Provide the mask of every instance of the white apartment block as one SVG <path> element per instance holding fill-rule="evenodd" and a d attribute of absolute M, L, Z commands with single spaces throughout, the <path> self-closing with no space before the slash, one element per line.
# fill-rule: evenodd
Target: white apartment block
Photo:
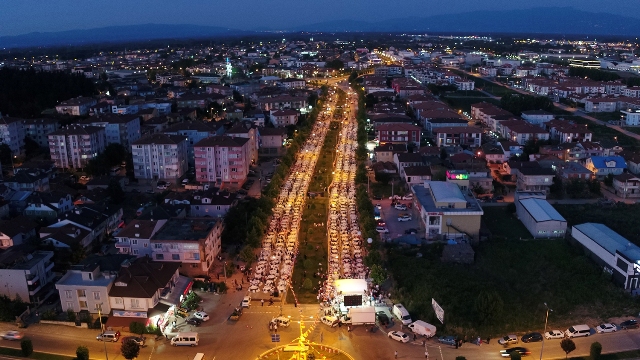
<path fill-rule="evenodd" d="M 115 276 L 107 272 L 102 272 L 98 264 L 94 264 L 88 265 L 77 265 L 68 270 L 62 278 L 55 284 L 60 296 L 60 300 L 63 310 L 71 310 L 77 313 L 83 310 L 93 313 L 97 313 L 100 306 L 102 313 L 109 314 L 111 310 L 108 299 L 108 293 L 114 282 Z"/>
<path fill-rule="evenodd" d="M 56 111 L 61 114 L 64 114 L 76 116 L 81 116 L 88 115 L 90 107 L 97 104 L 96 99 L 85 97 L 79 97 L 68 100 L 62 102 L 56 106 Z"/>
<path fill-rule="evenodd" d="M 195 155 L 196 181 L 203 183 L 241 183 L 246 180 L 251 162 L 250 146 L 250 139 L 246 138 L 235 138 L 227 136 L 217 136 L 204 139 L 194 145 Z"/>
<path fill-rule="evenodd" d="M 105 148 L 105 129 L 100 127 L 90 126 L 71 125 L 48 134 L 50 155 L 52 160 L 57 168 L 84 168 L 89 161 L 99 155 Z"/>
<path fill-rule="evenodd" d="M 624 121 L 625 126 L 636 126 L 640 125 L 640 109 L 628 109 L 626 110 L 622 110 L 621 113 L 625 115 L 623 117 Z"/>
<path fill-rule="evenodd" d="M 24 119 L 23 123 L 25 135 L 37 142 L 40 147 L 47 148 L 49 147 L 48 135 L 53 132 L 59 129 L 59 124 L 58 120 L 54 119 L 44 118 L 39 119 Z"/>
<path fill-rule="evenodd" d="M 105 129 L 106 143 L 108 144 L 115 143 L 120 144 L 126 148 L 130 148 L 131 144 L 141 138 L 140 117 L 137 115 L 126 115 L 106 114 L 99 116 L 91 117 L 82 123 L 93 126 L 103 127 Z"/>
<path fill-rule="evenodd" d="M 2 116 L 0 114 L 0 142 L 9 146 L 13 155 L 19 155 L 23 151 L 24 145 L 24 140 L 25 134 L 22 119 L 10 117 Z"/>
<path fill-rule="evenodd" d="M 175 181 L 184 175 L 187 169 L 187 137 L 178 135 L 153 134 L 135 141 L 131 146 L 133 158 L 134 175 L 136 179 Z"/>
<path fill-rule="evenodd" d="M 282 110 L 270 111 L 270 122 L 276 127 L 284 127 L 290 125 L 296 125 L 298 118 L 298 111 L 289 109 Z"/>

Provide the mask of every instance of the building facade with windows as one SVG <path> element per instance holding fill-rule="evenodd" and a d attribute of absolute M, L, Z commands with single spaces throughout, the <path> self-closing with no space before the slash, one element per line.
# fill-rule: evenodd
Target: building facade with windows
<path fill-rule="evenodd" d="M 98 156 L 105 148 L 105 129 L 101 127 L 87 126 L 71 125 L 53 132 L 48 135 L 50 155 L 52 160 L 57 168 L 84 168 L 90 160 Z"/>
<path fill-rule="evenodd" d="M 0 294 L 5 295 L 13 300 L 19 298 L 25 302 L 38 303 L 43 300 L 46 293 L 46 287 L 53 279 L 55 275 L 52 270 L 54 265 L 52 261 L 54 254 L 52 251 L 37 251 L 17 259 L 16 258 L 14 263 L 0 270 Z"/>
<path fill-rule="evenodd" d="M 195 159 L 196 181 L 203 183 L 242 183 L 246 180 L 251 162 L 250 145 L 250 138 L 235 138 L 227 136 L 217 136 L 201 140 L 194 145 L 195 153 Z"/>
<path fill-rule="evenodd" d="M 27 136 L 31 139 L 35 141 L 40 147 L 45 148 L 49 148 L 49 142 L 48 135 L 53 132 L 59 129 L 59 123 L 57 119 L 42 118 L 38 119 L 24 119 L 23 122 L 25 136 Z"/>
<path fill-rule="evenodd" d="M 12 155 L 19 155 L 23 152 L 25 132 L 24 131 L 23 120 L 18 118 L 8 117 L 0 115 L 0 142 L 9 146 L 11 150 Z"/>
<path fill-rule="evenodd" d="M 109 314 L 111 310 L 108 297 L 108 293 L 113 283 L 115 276 L 107 272 L 102 272 L 98 264 L 92 264 L 90 265 L 77 265 L 72 267 L 55 285 L 59 293 L 61 305 L 64 311 L 71 310 L 76 313 L 85 310 L 91 313 L 98 313 L 99 308 L 105 314 Z"/>
<path fill-rule="evenodd" d="M 135 179 L 155 180 L 176 181 L 183 176 L 186 171 L 188 166 L 187 159 L 187 137 L 178 135 L 152 134 L 138 140 L 131 145 L 132 152 L 134 173 Z"/>

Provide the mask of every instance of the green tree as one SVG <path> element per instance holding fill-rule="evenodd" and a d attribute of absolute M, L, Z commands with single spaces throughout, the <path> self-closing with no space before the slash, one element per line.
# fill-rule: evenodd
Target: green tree
<path fill-rule="evenodd" d="M 610 187 L 611 186 L 613 185 L 613 177 L 615 177 L 611 174 L 608 174 L 604 179 L 604 181 L 603 181 L 605 185 Z"/>
<path fill-rule="evenodd" d="M 124 342 L 121 347 L 121 352 L 124 358 L 128 360 L 131 360 L 137 357 L 138 357 L 140 350 L 140 346 L 135 342 L 130 340 Z"/>
<path fill-rule="evenodd" d="M 39 154 L 42 150 L 42 149 L 36 141 L 32 139 L 29 136 L 25 136 L 24 140 L 24 144 L 25 156 L 29 159 Z"/>
<path fill-rule="evenodd" d="M 590 360 L 596 360 L 600 359 L 602 350 L 602 345 L 598 342 L 593 342 L 590 347 Z"/>
<path fill-rule="evenodd" d="M 600 182 L 596 179 L 591 179 L 593 180 L 588 181 L 588 187 L 590 192 L 597 195 L 601 194 L 601 186 Z"/>
<path fill-rule="evenodd" d="M 89 360 L 89 349 L 85 346 L 78 346 L 76 350 L 76 360 Z"/>
<path fill-rule="evenodd" d="M 246 263 L 249 264 L 255 259 L 254 249 L 250 246 L 249 245 L 245 245 L 241 250 L 239 254 L 240 259 Z"/>
<path fill-rule="evenodd" d="M 374 283 L 374 284 L 378 284 L 378 285 L 384 282 L 387 278 L 387 274 L 386 270 L 382 268 L 379 264 L 374 264 L 370 269 L 370 275 Z"/>
<path fill-rule="evenodd" d="M 20 344 L 21 346 L 21 350 L 24 357 L 29 357 L 33 352 L 33 345 L 31 340 L 29 339 L 23 339 Z"/>
<path fill-rule="evenodd" d="M 392 174 L 387 173 L 383 172 L 376 172 L 375 175 L 375 179 L 376 181 L 381 183 L 386 186 L 390 182 L 392 178 Z"/>
<path fill-rule="evenodd" d="M 562 349 L 565 353 L 565 358 L 567 358 L 569 353 L 575 350 L 576 348 L 574 341 L 568 338 L 566 338 L 561 341 L 560 345 Z"/>
<path fill-rule="evenodd" d="M 125 199 L 125 193 L 122 188 L 118 180 L 116 179 L 111 179 L 106 191 L 106 192 L 110 198 L 112 203 L 117 204 L 121 204 Z"/>
<path fill-rule="evenodd" d="M 497 292 L 482 291 L 478 295 L 475 301 L 475 309 L 480 323 L 485 324 L 489 323 L 493 320 L 500 316 L 503 310 L 504 304 L 503 300 Z"/>
<path fill-rule="evenodd" d="M 310 278 L 306 278 L 303 283 L 302 286 L 303 289 L 307 290 L 307 291 L 312 289 L 313 288 L 313 284 Z"/>
<path fill-rule="evenodd" d="M 129 326 L 129 331 L 132 333 L 136 334 L 141 335 L 144 333 L 145 329 L 145 325 L 141 323 L 136 321 L 132 321 Z"/>

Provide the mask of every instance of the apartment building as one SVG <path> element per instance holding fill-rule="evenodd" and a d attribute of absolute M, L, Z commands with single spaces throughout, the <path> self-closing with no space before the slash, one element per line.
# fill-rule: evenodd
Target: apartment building
<path fill-rule="evenodd" d="M 175 181 L 182 177 L 188 168 L 187 157 L 187 137 L 178 135 L 152 134 L 136 141 L 131 145 L 133 160 L 134 175 L 136 179 L 155 180 Z"/>
<path fill-rule="evenodd" d="M 625 125 L 630 126 L 636 126 L 640 125 L 640 109 L 628 109 L 626 110 L 622 110 L 621 113 L 624 114 L 623 117 L 623 121 Z"/>
<path fill-rule="evenodd" d="M 164 226 L 167 221 L 166 219 L 156 219 L 144 220 L 134 219 L 114 237 L 117 241 L 115 245 L 119 252 L 120 253 L 133 255 L 139 257 L 152 255 L 151 241 L 151 237 Z"/>
<path fill-rule="evenodd" d="M 131 144 L 141 137 L 140 116 L 133 114 L 126 115 L 110 114 L 104 114 L 104 115 L 92 117 L 82 122 L 82 124 L 101 127 L 105 128 L 106 144 L 116 143 L 120 144 L 126 148 L 130 148 Z"/>
<path fill-rule="evenodd" d="M 555 115 L 551 113 L 547 112 L 543 110 L 532 110 L 530 111 L 523 111 L 521 115 L 523 119 L 530 123 L 534 125 L 542 126 L 546 123 L 554 119 Z"/>
<path fill-rule="evenodd" d="M 8 145 L 13 155 L 20 155 L 24 149 L 24 141 L 25 133 L 22 119 L 4 116 L 0 115 L 0 143 Z"/>
<path fill-rule="evenodd" d="M 298 111 L 290 109 L 285 109 L 281 110 L 270 110 L 270 122 L 276 127 L 283 127 L 296 124 L 298 120 Z"/>
<path fill-rule="evenodd" d="M 181 263 L 180 272 L 189 276 L 207 274 L 221 250 L 221 235 L 223 228 L 223 220 L 210 218 L 191 218 L 185 219 L 171 218 L 164 227 L 151 238 L 152 251 L 154 260 L 160 261 Z"/>
<path fill-rule="evenodd" d="M 112 286 L 116 276 L 110 272 L 102 271 L 98 263 L 91 264 L 76 265 L 66 272 L 64 276 L 57 282 L 55 286 L 60 296 L 60 302 L 64 311 L 71 310 L 76 313 L 84 310 L 93 313 L 98 313 L 99 308 L 105 314 L 109 314 L 111 310 L 109 304 L 108 293 Z"/>
<path fill-rule="evenodd" d="M 56 111 L 61 114 L 76 116 L 83 116 L 89 114 L 90 107 L 97 104 L 97 100 L 92 98 L 84 97 L 79 97 L 64 101 L 56 106 Z"/>
<path fill-rule="evenodd" d="M 185 121 L 171 126 L 163 131 L 164 134 L 171 135 L 180 135 L 187 138 L 187 159 L 190 165 L 194 163 L 194 145 L 203 139 L 222 134 L 223 128 L 217 128 L 207 123 L 199 121 Z"/>
<path fill-rule="evenodd" d="M 59 123 L 57 119 L 43 118 L 37 119 L 23 119 L 24 134 L 37 143 L 40 147 L 45 148 L 49 148 L 48 135 L 51 133 L 59 129 Z"/>
<path fill-rule="evenodd" d="M 259 129 L 259 139 L 260 141 L 259 152 L 263 154 L 274 155 L 281 155 L 285 150 L 285 141 L 287 138 L 287 128 L 265 128 L 267 127 Z"/>
<path fill-rule="evenodd" d="M 443 146 L 458 146 L 465 145 L 474 148 L 481 146 L 481 140 L 482 130 L 479 128 L 466 126 L 468 127 L 447 127 L 437 128 L 433 130 L 436 141 L 436 146 L 440 147 Z"/>
<path fill-rule="evenodd" d="M 398 123 L 394 123 L 392 124 L 383 124 L 376 127 L 376 134 L 380 143 L 387 143 L 411 145 L 420 146 L 420 137 L 421 127 L 412 124 Z"/>
<path fill-rule="evenodd" d="M 20 298 L 22 301 L 36 303 L 41 302 L 48 291 L 47 285 L 53 280 L 54 274 L 52 271 L 54 264 L 52 260 L 54 253 L 51 251 L 35 251 L 35 252 L 10 259 L 11 263 L 6 263 L 0 270 L 0 294 L 12 299 Z"/>
<path fill-rule="evenodd" d="M 240 121 L 230 128 L 231 129 L 226 130 L 224 134 L 233 138 L 245 138 L 249 139 L 248 145 L 249 149 L 249 156 L 251 164 L 256 164 L 258 160 L 259 134 L 257 129 L 252 122 L 248 121 Z"/>
<path fill-rule="evenodd" d="M 550 136 L 552 139 L 559 140 L 560 143 L 583 142 L 583 141 L 590 142 L 593 134 L 587 127 L 587 125 L 575 124 L 562 120 L 553 120 L 546 124 L 550 132 Z"/>
<path fill-rule="evenodd" d="M 217 136 L 201 140 L 194 146 L 195 152 L 196 181 L 203 183 L 243 183 L 247 177 L 251 161 L 249 144 L 251 139 L 245 138 L 235 138 L 227 136 Z"/>
<path fill-rule="evenodd" d="M 56 167 L 61 168 L 84 168 L 89 161 L 99 155 L 105 148 L 105 129 L 101 127 L 89 126 L 71 125 L 53 132 L 48 135 L 50 156 Z"/>

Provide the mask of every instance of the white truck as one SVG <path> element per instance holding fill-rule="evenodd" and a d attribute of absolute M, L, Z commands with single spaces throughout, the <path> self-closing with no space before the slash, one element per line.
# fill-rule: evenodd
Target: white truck
<path fill-rule="evenodd" d="M 409 329 L 414 333 L 420 335 L 426 336 L 428 339 L 436 334 L 436 328 L 435 326 L 425 322 L 421 320 L 416 320 L 416 321 L 408 325 Z"/>
<path fill-rule="evenodd" d="M 352 325 L 358 325 L 375 324 L 376 318 L 375 308 L 371 306 L 366 307 L 358 308 L 350 308 L 347 319 L 345 323 Z"/>

